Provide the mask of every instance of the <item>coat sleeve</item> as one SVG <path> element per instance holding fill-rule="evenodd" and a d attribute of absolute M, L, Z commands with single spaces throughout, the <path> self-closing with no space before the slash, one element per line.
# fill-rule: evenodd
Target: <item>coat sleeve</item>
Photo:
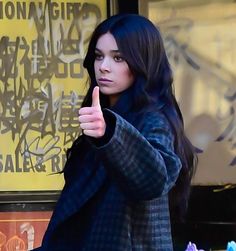
<path fill-rule="evenodd" d="M 140 131 L 133 126 L 119 115 L 109 110 L 104 110 L 104 116 L 109 128 L 108 138 L 102 145 L 96 146 L 99 155 L 108 171 L 127 197 L 128 196 L 136 200 L 150 200 L 161 196 L 169 191 L 175 183 L 181 168 L 181 164 L 180 160 L 173 150 L 174 139 L 168 120 L 160 113 L 151 113 L 147 114 L 142 118 L 144 123 Z M 108 125 L 111 120 L 113 124 L 113 126 Z"/>

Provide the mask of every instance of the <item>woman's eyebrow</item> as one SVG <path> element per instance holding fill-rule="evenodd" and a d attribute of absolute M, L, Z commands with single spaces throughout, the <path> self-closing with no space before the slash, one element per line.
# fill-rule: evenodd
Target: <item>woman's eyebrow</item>
<path fill-rule="evenodd" d="M 115 53 L 119 53 L 121 52 L 117 49 L 118 50 L 112 50 L 109 52 Z M 96 51 L 101 52 L 103 51 L 97 48 L 95 48 Z"/>

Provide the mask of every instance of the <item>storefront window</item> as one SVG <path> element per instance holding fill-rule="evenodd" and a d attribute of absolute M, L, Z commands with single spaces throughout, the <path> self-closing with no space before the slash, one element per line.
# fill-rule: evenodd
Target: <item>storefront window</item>
<path fill-rule="evenodd" d="M 175 93 L 183 113 L 187 132 L 195 146 L 197 146 L 202 153 L 199 154 L 199 165 L 193 183 L 199 185 L 223 185 L 236 183 L 236 119 L 235 115 L 236 103 L 236 31 L 236 5 L 235 1 L 220 0 L 210 1 L 188 0 L 167 0 L 163 1 L 139 1 L 140 13 L 146 16 L 154 22 L 160 29 L 163 34 L 165 44 L 170 62 L 172 66 L 174 74 Z"/>

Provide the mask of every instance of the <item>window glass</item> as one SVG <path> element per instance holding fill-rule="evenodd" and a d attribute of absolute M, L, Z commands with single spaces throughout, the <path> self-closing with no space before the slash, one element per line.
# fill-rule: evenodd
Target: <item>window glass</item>
<path fill-rule="evenodd" d="M 163 35 L 165 45 L 174 74 L 175 92 L 183 114 L 185 122 L 186 131 L 194 145 L 199 148 L 199 164 L 193 183 L 202 185 L 219 185 L 231 183 L 236 184 L 236 117 L 235 113 L 236 105 L 236 17 L 236 2 L 227 0 L 221 1 L 217 1 L 181 0 L 177 1 L 166 0 L 164 1 L 140 1 L 140 13 L 146 16 L 154 22 L 160 29 Z"/>

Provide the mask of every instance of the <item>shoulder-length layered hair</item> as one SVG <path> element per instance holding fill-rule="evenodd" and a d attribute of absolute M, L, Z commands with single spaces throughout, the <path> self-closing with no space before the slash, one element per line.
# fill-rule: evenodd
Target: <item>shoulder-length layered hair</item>
<path fill-rule="evenodd" d="M 114 36 L 119 50 L 128 64 L 130 69 L 135 76 L 135 80 L 132 86 L 132 105 L 128 108 L 131 110 L 143 109 L 143 107 L 153 105 L 162 111 L 172 126 L 175 137 L 175 150 L 182 162 L 182 169 L 176 184 L 170 194 L 170 199 L 172 210 L 172 216 L 181 214 L 186 211 L 191 179 L 194 172 L 195 160 L 195 155 L 193 147 L 185 135 L 182 115 L 173 93 L 172 81 L 173 81 L 171 68 L 165 51 L 161 34 L 157 27 L 150 21 L 146 18 L 142 16 L 134 14 L 120 14 L 111 17 L 99 24 L 93 33 L 89 44 L 87 53 L 84 62 L 84 66 L 87 70 L 90 78 L 90 86 L 83 102 L 82 106 L 90 106 L 92 102 L 92 94 L 93 88 L 97 85 L 94 72 L 95 50 L 98 39 L 104 34 L 108 32 Z M 109 107 L 109 98 L 101 94 L 101 107 Z"/>

